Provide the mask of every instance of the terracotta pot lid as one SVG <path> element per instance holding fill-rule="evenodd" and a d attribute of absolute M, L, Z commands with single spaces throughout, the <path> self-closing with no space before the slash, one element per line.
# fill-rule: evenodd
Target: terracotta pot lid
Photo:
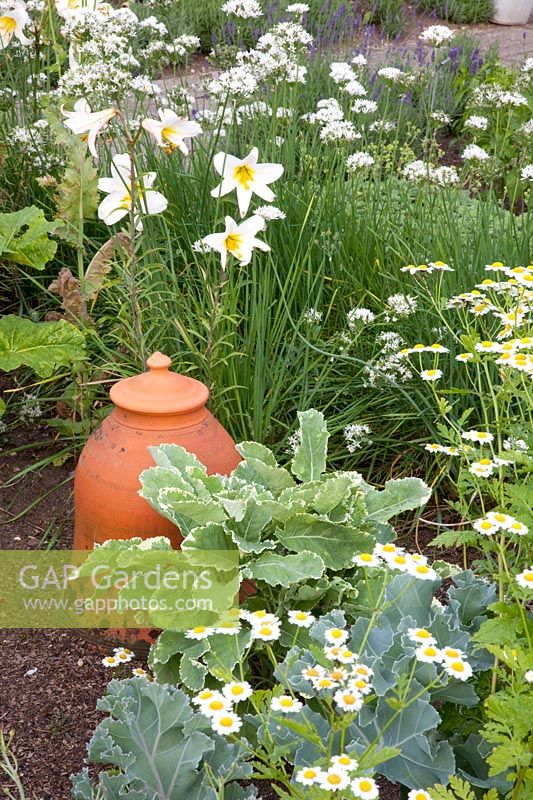
<path fill-rule="evenodd" d="M 119 381 L 111 388 L 110 397 L 115 406 L 127 410 L 150 415 L 185 413 L 200 408 L 206 404 L 209 394 L 207 387 L 199 381 L 170 371 L 171 359 L 160 352 L 155 352 L 147 361 L 148 371 Z"/>

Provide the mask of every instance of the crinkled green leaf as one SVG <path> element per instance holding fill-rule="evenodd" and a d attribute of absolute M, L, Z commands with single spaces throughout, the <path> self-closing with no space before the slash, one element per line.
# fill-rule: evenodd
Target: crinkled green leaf
<path fill-rule="evenodd" d="M 405 511 L 416 509 L 426 504 L 431 495 L 431 490 L 423 480 L 413 477 L 394 479 L 386 482 L 383 490 L 379 491 L 373 488 L 368 488 L 365 499 L 369 517 L 373 522 L 385 523 L 393 517 Z"/>
<path fill-rule="evenodd" d="M 326 519 L 308 514 L 302 513 L 293 515 L 286 523 L 284 528 L 277 529 L 274 533 L 284 547 L 294 552 L 300 552 L 306 550 L 314 553 L 320 557 L 328 568 L 336 570 L 342 569 L 350 565 L 353 555 L 358 552 L 364 551 L 373 546 L 373 541 L 370 535 L 347 524 L 334 523 Z"/>
<path fill-rule="evenodd" d="M 10 371 L 22 366 L 29 367 L 42 377 L 48 377 L 58 368 L 81 364 L 86 357 L 84 333 L 66 320 L 47 322 L 36 322 L 14 315 L 8 315 L 0 318 L 0 370 Z"/>
<path fill-rule="evenodd" d="M 302 481 L 312 481 L 318 479 L 326 469 L 327 447 L 329 435 L 324 415 L 318 411 L 312 409 L 304 412 L 298 412 L 300 426 L 299 430 L 301 438 L 296 448 L 292 464 L 292 473 Z"/>
<path fill-rule="evenodd" d="M 249 565 L 250 578 L 264 581 L 271 586 L 280 586 L 288 587 L 294 584 L 311 579 L 317 579 L 321 577 L 325 568 L 323 560 L 313 552 L 302 551 L 297 555 L 282 555 L 270 552 L 264 553 L 257 559 Z"/>
<path fill-rule="evenodd" d="M 44 212 L 35 206 L 31 206 L 15 212 L 0 214 L 0 260 L 10 261 L 23 266 L 28 266 L 41 271 L 54 256 L 58 245 L 49 238 L 49 234 L 54 232 L 58 227 L 58 222 L 49 222 L 45 219 Z"/>

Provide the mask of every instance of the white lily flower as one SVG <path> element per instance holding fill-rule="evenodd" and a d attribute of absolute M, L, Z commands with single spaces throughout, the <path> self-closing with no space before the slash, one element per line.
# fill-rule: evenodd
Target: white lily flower
<path fill-rule="evenodd" d="M 239 225 L 232 217 L 228 216 L 225 219 L 226 230 L 222 233 L 210 234 L 201 240 L 207 247 L 220 253 L 222 267 L 225 271 L 228 253 L 234 255 L 243 266 L 250 263 L 254 247 L 266 251 L 270 251 L 270 246 L 264 242 L 256 238 L 256 234 L 265 229 L 265 221 L 261 217 L 253 216 Z"/>
<path fill-rule="evenodd" d="M 202 132 L 202 128 L 197 122 L 182 118 L 169 108 L 158 110 L 160 121 L 149 118 L 142 120 L 142 126 L 149 134 L 153 136 L 159 146 L 163 147 L 169 152 L 178 149 L 187 156 L 189 150 L 183 139 L 193 137 L 198 135 Z"/>
<path fill-rule="evenodd" d="M 111 7 L 108 3 L 97 0 L 55 0 L 56 10 L 59 16 L 67 20 L 80 14 L 88 11 L 92 12 L 97 11 L 108 16 Z"/>
<path fill-rule="evenodd" d="M 215 155 L 213 162 L 215 169 L 222 177 L 222 182 L 210 193 L 214 197 L 221 197 L 236 189 L 239 208 L 241 217 L 245 216 L 248 210 L 253 192 L 266 201 L 271 202 L 275 199 L 275 195 L 268 185 L 278 179 L 283 173 L 284 169 L 283 165 L 270 163 L 258 164 L 258 149 L 254 146 L 248 155 L 241 160 L 232 155 L 220 152 Z"/>
<path fill-rule="evenodd" d="M 112 157 L 111 178 L 101 178 L 98 183 L 98 189 L 108 195 L 100 204 L 98 210 L 99 219 L 110 225 L 117 223 L 129 213 L 133 202 L 131 194 L 131 171 L 130 157 L 126 152 Z M 137 218 L 136 225 L 136 230 L 142 230 L 142 222 L 138 215 L 138 211 L 148 215 L 156 214 L 165 211 L 168 205 L 167 199 L 159 192 L 152 188 L 156 175 L 155 171 L 135 177 L 135 202 L 140 207 L 135 209 Z"/>
<path fill-rule="evenodd" d="M 74 111 L 65 111 L 62 106 L 61 110 L 66 119 L 63 124 L 75 134 L 87 139 L 89 150 L 94 157 L 98 159 L 95 142 L 98 135 L 108 124 L 112 118 L 118 114 L 118 110 L 114 108 L 110 108 L 97 112 L 92 112 L 90 107 L 84 97 L 75 102 Z"/>
<path fill-rule="evenodd" d="M 24 35 L 23 28 L 31 21 L 26 9 L 24 2 L 15 2 L 11 8 L 4 10 L 0 13 L 0 41 L 3 48 L 8 47 L 14 35 L 24 45 L 31 45 L 31 40 Z"/>

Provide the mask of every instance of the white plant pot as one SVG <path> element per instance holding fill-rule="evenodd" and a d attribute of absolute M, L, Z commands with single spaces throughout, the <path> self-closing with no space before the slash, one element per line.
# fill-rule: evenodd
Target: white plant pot
<path fill-rule="evenodd" d="M 530 16 L 533 12 L 533 0 L 494 0 L 494 14 L 492 20 L 495 23 L 503 25 L 515 25 L 524 24 L 528 22 Z"/>

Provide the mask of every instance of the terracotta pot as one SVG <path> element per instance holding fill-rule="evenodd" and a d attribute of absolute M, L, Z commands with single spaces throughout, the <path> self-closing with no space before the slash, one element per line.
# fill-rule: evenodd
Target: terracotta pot
<path fill-rule="evenodd" d="M 209 394 L 207 387 L 198 381 L 169 371 L 171 359 L 157 351 L 147 360 L 148 372 L 120 381 L 111 388 L 110 397 L 116 407 L 89 439 L 81 454 L 75 476 L 75 521 L 74 550 L 92 549 L 94 544 L 110 539 L 162 536 L 168 536 L 175 547 L 179 547 L 182 538 L 174 524 L 157 513 L 138 493 L 140 488 L 139 475 L 145 468 L 155 465 L 147 447 L 167 443 L 179 444 L 197 456 L 210 473 L 230 474 L 241 459 L 230 436 L 205 407 Z"/>
<path fill-rule="evenodd" d="M 505 25 L 513 25 L 526 24 L 533 11 L 533 0 L 494 0 L 494 14 L 492 20 L 495 23 Z"/>

